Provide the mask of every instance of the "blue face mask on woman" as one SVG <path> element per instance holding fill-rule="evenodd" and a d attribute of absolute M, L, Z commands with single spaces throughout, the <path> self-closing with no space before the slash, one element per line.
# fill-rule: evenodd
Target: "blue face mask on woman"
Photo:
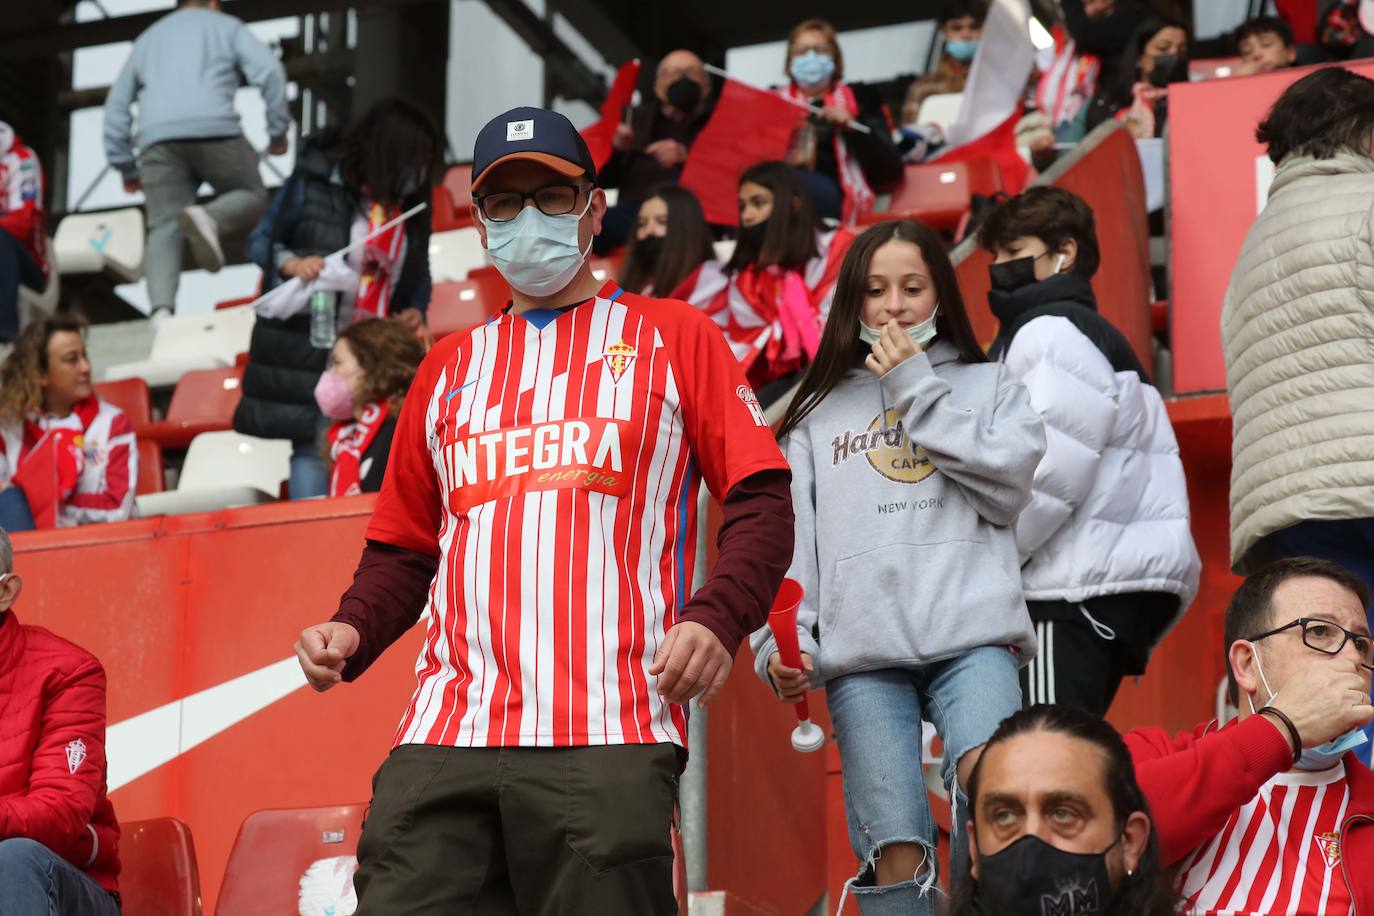
<path fill-rule="evenodd" d="M 543 298 L 559 292 L 571 281 L 583 264 L 591 248 L 591 242 L 584 251 L 579 244 L 580 219 L 590 210 L 590 195 L 586 206 L 580 213 L 549 216 L 534 206 L 525 206 L 514 219 L 500 222 L 483 219 L 487 234 L 487 252 L 496 267 L 512 288 L 528 296 Z"/>
<path fill-rule="evenodd" d="M 944 46 L 944 50 L 951 58 L 963 62 L 971 61 L 975 56 L 979 42 L 975 40 L 947 40 Z"/>
<path fill-rule="evenodd" d="M 815 88 L 828 84 L 835 70 L 835 63 L 831 55 L 823 54 L 813 49 L 793 58 L 789 68 L 790 75 L 796 83 L 804 88 Z"/>

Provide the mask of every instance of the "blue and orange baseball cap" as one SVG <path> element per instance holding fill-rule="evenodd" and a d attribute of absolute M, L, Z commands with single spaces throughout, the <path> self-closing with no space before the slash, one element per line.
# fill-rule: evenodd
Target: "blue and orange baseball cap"
<path fill-rule="evenodd" d="M 584 175 L 595 183 L 597 171 L 585 141 L 566 116 L 556 112 L 534 107 L 517 107 L 493 118 L 480 131 L 475 142 L 472 167 L 472 187 L 475 192 L 494 167 L 503 162 L 519 159 L 537 162 L 569 178 Z"/>

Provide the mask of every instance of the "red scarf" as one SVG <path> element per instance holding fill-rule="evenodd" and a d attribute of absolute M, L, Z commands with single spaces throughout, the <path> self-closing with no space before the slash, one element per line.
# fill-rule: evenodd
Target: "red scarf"
<path fill-rule="evenodd" d="M 860 216 L 872 210 L 875 196 L 864 176 L 858 160 L 849 155 L 843 138 L 844 128 L 836 125 L 832 131 L 837 170 L 844 197 L 842 208 L 842 222 L 846 225 L 855 225 Z M 857 101 L 851 89 L 845 84 L 837 82 L 823 97 L 822 102 L 825 107 L 839 107 L 849 111 L 851 118 L 857 118 L 859 111 Z M 809 100 L 793 82 L 781 91 L 789 98 L 805 102 Z"/>
<path fill-rule="evenodd" d="M 802 273 L 773 267 L 764 268 L 750 267 L 740 271 L 734 279 L 734 287 L 762 323 L 762 327 L 739 323 L 732 314 L 728 324 L 727 334 L 751 383 L 757 387 L 801 368 L 803 352 L 808 362 L 814 357 L 825 318 L 821 311 L 822 305 L 837 281 L 839 270 L 853 237 L 846 229 L 839 229 L 830 239 L 828 248 L 818 255 L 825 261 L 822 276 L 816 284 L 808 288 Z"/>
<path fill-rule="evenodd" d="M 379 234 L 367 242 L 363 250 L 356 293 L 356 321 L 372 318 L 384 318 L 388 316 L 394 280 L 399 273 L 404 259 L 406 223 L 402 222 Z M 400 207 L 372 203 L 368 209 L 366 233 L 371 233 L 401 215 Z"/>
<path fill-rule="evenodd" d="M 331 477 L 329 495 L 333 497 L 357 495 L 361 493 L 362 458 L 376 438 L 388 415 L 389 409 L 386 402 L 375 402 L 367 406 L 356 421 L 341 421 L 334 424 L 329 431 L 334 468 Z"/>
<path fill-rule="evenodd" d="M 23 438 L 12 482 L 22 490 L 27 500 L 37 528 L 42 529 L 56 528 L 59 508 L 76 489 L 84 466 L 84 435 L 99 414 L 100 406 L 97 396 L 93 395 L 75 404 L 73 410 L 80 424 L 79 430 L 64 427 L 52 428 L 48 419 L 40 415 L 33 415 L 25 419 L 23 426 Z"/>

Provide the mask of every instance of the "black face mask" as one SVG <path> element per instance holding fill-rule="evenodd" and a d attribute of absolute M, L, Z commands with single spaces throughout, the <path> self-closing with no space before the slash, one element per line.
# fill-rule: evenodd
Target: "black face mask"
<path fill-rule="evenodd" d="M 996 854 L 979 857 L 975 897 L 980 913 L 1001 916 L 1098 916 L 1108 911 L 1113 897 L 1105 857 L 1117 841 L 1098 854 L 1077 854 L 1061 850 L 1028 833 Z"/>
<path fill-rule="evenodd" d="M 664 249 L 665 237 L 656 235 L 651 235 L 636 240 L 633 251 L 633 257 L 636 262 L 649 267 L 656 265 Z"/>
<path fill-rule="evenodd" d="M 1019 258 L 990 265 L 989 272 L 992 289 L 1001 292 L 1013 292 L 1038 281 L 1035 275 L 1035 256 L 1025 256 Z"/>
<path fill-rule="evenodd" d="M 749 252 L 757 254 L 761 248 L 769 221 L 765 220 L 751 226 L 741 226 L 738 232 L 737 244 Z"/>
<path fill-rule="evenodd" d="M 1170 84 L 1187 81 L 1189 64 L 1187 58 L 1175 54 L 1155 56 L 1153 67 L 1148 77 L 1150 83 L 1157 88 L 1162 88 Z"/>
<path fill-rule="evenodd" d="M 689 77 L 683 76 L 678 79 L 668 86 L 665 93 L 667 102 L 678 111 L 685 113 L 691 113 L 695 111 L 702 98 L 702 90 L 700 85 Z"/>

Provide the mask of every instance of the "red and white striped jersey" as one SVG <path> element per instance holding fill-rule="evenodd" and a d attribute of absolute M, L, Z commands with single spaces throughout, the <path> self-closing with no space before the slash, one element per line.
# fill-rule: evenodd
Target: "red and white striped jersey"
<path fill-rule="evenodd" d="M 1349 790 L 1343 764 L 1321 772 L 1290 771 L 1276 776 L 1263 786 L 1255 798 L 1234 813 L 1222 831 L 1186 858 L 1178 873 L 1179 888 L 1184 901 L 1182 913 L 1246 916 L 1253 914 L 1290 914 L 1294 916 L 1346 916 L 1354 911 L 1342 870 L 1341 828 L 1349 801 Z"/>
<path fill-rule="evenodd" d="M 759 471 L 787 468 L 766 421 L 719 331 L 709 319 L 684 303 L 622 293 L 609 283 L 598 296 L 544 323 L 509 314 L 442 342 L 426 357 L 406 398 L 368 538 L 441 557 L 428 601 L 427 632 L 417 663 L 417 688 L 397 732 L 395 742 L 466 746 L 563 746 L 673 742 L 685 746 L 685 711 L 662 702 L 646 669 L 691 590 L 699 482 L 721 499 L 737 482 Z"/>

